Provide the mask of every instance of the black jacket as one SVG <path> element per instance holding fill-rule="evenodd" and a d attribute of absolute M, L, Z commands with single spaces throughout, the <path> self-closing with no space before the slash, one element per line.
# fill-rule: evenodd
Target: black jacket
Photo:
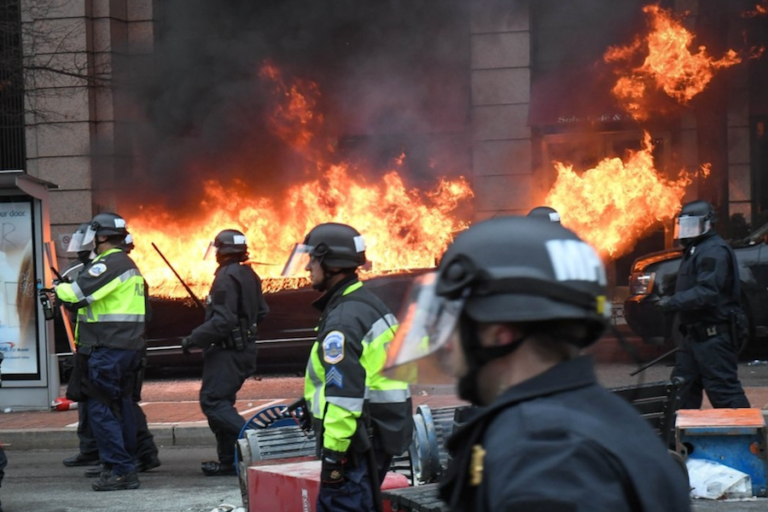
<path fill-rule="evenodd" d="M 713 232 L 708 236 L 702 237 L 685 250 L 678 274 L 675 291 L 670 301 L 671 308 L 675 311 L 680 311 L 681 324 L 690 324 L 704 321 L 709 322 L 729 322 L 730 311 L 739 307 L 740 287 L 738 268 L 732 249 L 721 237 Z"/>
<path fill-rule="evenodd" d="M 269 312 L 269 308 L 264 299 L 262 292 L 260 279 L 250 266 L 238 264 L 237 260 L 219 265 L 210 292 L 206 300 L 206 306 L 204 322 L 190 333 L 190 341 L 193 345 L 204 347 L 222 342 L 238 325 L 239 313 L 247 317 L 249 326 L 257 325 L 262 322 Z"/>
<path fill-rule="evenodd" d="M 491 405 L 473 417 L 449 439 L 448 447 L 453 459 L 441 488 L 441 495 L 453 511 L 576 512 L 688 512 L 691 507 L 683 471 L 675 465 L 661 440 L 630 404 L 597 384 L 591 357 L 583 357 L 561 364 L 508 390 Z M 473 474 L 481 478 L 479 485 L 470 485 Z"/>

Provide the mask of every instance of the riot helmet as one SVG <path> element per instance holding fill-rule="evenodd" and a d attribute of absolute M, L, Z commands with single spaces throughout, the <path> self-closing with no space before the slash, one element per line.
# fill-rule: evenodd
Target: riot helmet
<path fill-rule="evenodd" d="M 565 336 L 560 340 L 582 348 L 594 343 L 604 331 L 611 308 L 606 299 L 606 275 L 603 263 L 593 248 L 561 224 L 528 217 L 500 217 L 478 223 L 459 235 L 446 251 L 436 272 L 421 276 L 415 280 L 410 295 L 400 315 L 401 325 L 389 349 L 385 368 L 393 369 L 419 359 L 425 360 L 418 373 L 453 373 L 440 369 L 450 364 L 451 336 L 457 331 L 469 371 L 459 379 L 459 395 L 476 403 L 477 379 L 481 368 L 491 360 L 511 353 L 538 329 L 557 321 L 577 322 L 583 327 L 577 336 Z M 507 346 L 481 347 L 477 332 L 478 324 L 515 323 L 524 335 Z M 393 378 L 403 378 L 406 372 L 388 371 Z"/>
<path fill-rule="evenodd" d="M 89 221 L 84 223 L 80 224 L 70 237 L 69 243 L 67 247 L 67 252 L 72 253 L 78 253 L 85 252 L 90 253 L 93 249 L 93 245 L 92 241 L 88 244 L 83 244 L 83 241 L 90 225 Z"/>
<path fill-rule="evenodd" d="M 716 213 L 713 207 L 709 202 L 702 200 L 695 200 L 684 205 L 679 215 L 675 220 L 674 238 L 679 239 L 684 246 L 690 245 L 694 241 L 710 232 L 713 224 L 717 221 Z"/>
<path fill-rule="evenodd" d="M 296 244 L 284 268 L 282 276 L 291 277 L 299 275 L 306 267 L 310 259 L 317 259 L 324 268 L 354 269 L 366 263 L 365 244 L 361 235 L 357 230 L 348 225 L 337 223 L 324 223 L 313 228 L 306 236 L 302 244 Z"/>
<path fill-rule="evenodd" d="M 114 213 L 107 212 L 97 214 L 91 221 L 81 244 L 85 245 L 93 242 L 97 247 L 100 243 L 96 237 L 100 236 L 113 237 L 120 237 L 124 238 L 128 233 L 126 222 L 122 217 Z"/>
<path fill-rule="evenodd" d="M 539 206 L 532 209 L 527 215 L 527 217 L 539 218 L 553 222 L 560 223 L 561 221 L 559 213 L 555 209 L 548 206 Z"/>
<path fill-rule="evenodd" d="M 209 259 L 212 254 L 216 254 L 216 259 L 220 262 L 222 258 L 237 257 L 241 261 L 246 261 L 248 253 L 247 241 L 245 235 L 241 231 L 233 229 L 225 229 L 218 233 L 210 244 L 206 253 L 204 259 Z"/>

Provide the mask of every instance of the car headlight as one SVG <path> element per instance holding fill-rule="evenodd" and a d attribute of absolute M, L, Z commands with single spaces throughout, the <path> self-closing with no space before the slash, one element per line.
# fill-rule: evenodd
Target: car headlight
<path fill-rule="evenodd" d="M 647 295 L 652 292 L 655 276 L 655 272 L 635 272 L 630 275 L 629 284 L 629 289 L 630 295 Z"/>

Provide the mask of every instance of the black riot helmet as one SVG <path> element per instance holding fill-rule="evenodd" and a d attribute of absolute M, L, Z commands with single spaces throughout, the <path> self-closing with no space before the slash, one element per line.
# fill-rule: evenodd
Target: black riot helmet
<path fill-rule="evenodd" d="M 548 206 L 539 206 L 532 209 L 527 215 L 528 217 L 539 218 L 553 222 L 560 223 L 561 221 L 559 213 L 555 209 Z"/>
<path fill-rule="evenodd" d="M 606 279 L 604 266 L 594 249 L 569 230 L 556 223 L 543 224 L 534 219 L 514 217 L 503 217 L 479 223 L 460 235 L 448 249 L 441 260 L 436 287 L 436 295 L 451 299 L 464 298 L 464 313 L 476 322 L 520 323 L 559 320 L 582 320 L 591 326 L 590 335 L 579 343 L 585 347 L 598 339 L 606 324 Z"/>
<path fill-rule="evenodd" d="M 385 368 L 394 370 L 388 375 L 397 376 L 397 367 L 406 368 L 410 362 L 423 359 L 420 368 L 428 368 L 435 375 L 450 359 L 442 348 L 449 349 L 451 336 L 457 329 L 469 371 L 459 379 L 459 395 L 477 404 L 477 380 L 481 368 L 491 360 L 513 352 L 530 336 L 556 322 L 580 323 L 583 327 L 578 335 L 562 337 L 561 341 L 583 348 L 596 341 L 603 332 L 610 316 L 610 306 L 606 299 L 606 276 L 603 263 L 593 248 L 560 224 L 527 217 L 500 217 L 478 223 L 459 235 L 443 255 L 437 272 L 419 276 L 401 313 L 401 326 L 389 349 Z M 497 347 L 481 347 L 477 324 L 506 323 L 519 325 L 523 336 L 508 345 Z"/>
<path fill-rule="evenodd" d="M 338 223 L 325 223 L 317 226 L 310 231 L 305 238 L 304 245 L 311 247 L 309 251 L 310 257 L 319 259 L 325 267 L 355 268 L 366 264 L 365 247 L 362 237 L 358 231 L 350 226 Z"/>
<path fill-rule="evenodd" d="M 303 243 L 296 245 L 286 264 L 282 275 L 286 277 L 293 277 L 299 275 L 304 269 L 310 258 L 317 259 L 324 268 L 354 269 L 366 263 L 365 246 L 362 236 L 357 230 L 346 224 L 334 223 L 326 223 L 315 226 L 306 236 Z"/>
<path fill-rule="evenodd" d="M 124 239 L 128 234 L 126 222 L 120 215 L 109 212 L 96 214 L 91 221 L 81 244 L 86 245 L 92 242 L 99 246 L 98 240 L 95 240 L 97 236 L 116 237 L 120 237 Z"/>
<path fill-rule="evenodd" d="M 712 231 L 712 225 L 717 221 L 717 217 L 715 209 L 709 202 L 702 200 L 695 200 L 684 205 L 679 215 L 675 220 L 674 238 L 679 239 L 685 247 L 700 237 L 704 236 Z"/>
<path fill-rule="evenodd" d="M 206 252 L 205 259 L 208 259 L 211 254 L 215 253 L 217 260 L 224 258 L 238 256 L 241 262 L 247 260 L 248 250 L 246 236 L 241 231 L 233 229 L 226 229 L 221 231 L 215 236 L 214 241 L 210 243 L 208 250 Z"/>

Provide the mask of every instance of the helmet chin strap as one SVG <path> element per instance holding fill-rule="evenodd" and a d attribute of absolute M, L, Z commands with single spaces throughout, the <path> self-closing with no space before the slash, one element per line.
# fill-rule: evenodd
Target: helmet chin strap
<path fill-rule="evenodd" d="M 512 353 L 520 347 L 530 334 L 525 333 L 517 339 L 506 345 L 491 347 L 481 347 L 480 340 L 478 333 L 477 323 L 466 315 L 462 315 L 459 326 L 460 332 L 460 340 L 467 364 L 467 373 L 458 379 L 457 389 L 459 397 L 470 402 L 475 405 L 483 406 L 487 405 L 481 396 L 479 384 L 480 371 L 488 362 Z"/>

